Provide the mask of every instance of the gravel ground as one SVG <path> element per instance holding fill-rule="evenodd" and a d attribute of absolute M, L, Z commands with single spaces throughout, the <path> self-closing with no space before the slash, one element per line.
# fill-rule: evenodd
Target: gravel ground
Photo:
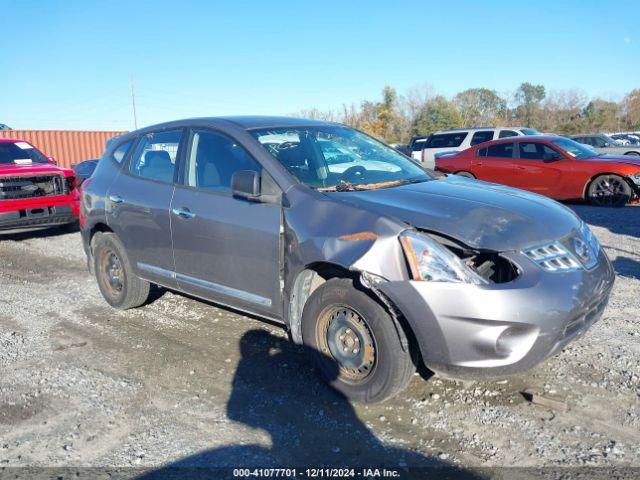
<path fill-rule="evenodd" d="M 407 391 L 382 405 L 364 406 L 348 404 L 324 386 L 299 350 L 290 344 L 279 327 L 170 292 L 157 290 L 155 301 L 137 310 L 120 312 L 107 307 L 86 267 L 79 234 L 47 232 L 2 236 L 0 244 L 0 466 L 65 466 L 154 467 L 170 464 L 185 466 L 284 466 L 314 464 L 458 465 L 462 467 L 541 466 L 640 466 L 640 330 L 637 325 L 640 302 L 640 207 L 607 210 L 575 205 L 575 210 L 591 225 L 613 261 L 618 276 L 610 303 L 602 320 L 560 354 L 529 372 L 501 381 L 467 385 L 416 374 Z M 528 403 L 519 392 L 530 386 L 567 401 L 567 412 Z"/>

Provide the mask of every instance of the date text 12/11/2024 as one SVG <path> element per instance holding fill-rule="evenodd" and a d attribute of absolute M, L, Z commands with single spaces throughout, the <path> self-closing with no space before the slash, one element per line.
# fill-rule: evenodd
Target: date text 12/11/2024
<path fill-rule="evenodd" d="M 383 468 L 307 468 L 303 469 L 287 468 L 259 468 L 255 469 L 233 469 L 233 476 L 237 478 L 337 478 L 401 478 L 400 472 L 396 470 Z"/>

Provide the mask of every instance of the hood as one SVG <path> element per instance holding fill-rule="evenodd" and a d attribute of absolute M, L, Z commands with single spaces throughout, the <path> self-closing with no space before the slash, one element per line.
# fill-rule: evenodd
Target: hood
<path fill-rule="evenodd" d="M 604 154 L 602 155 L 580 160 L 581 161 L 594 162 L 615 163 L 630 164 L 628 165 L 640 166 L 640 155 L 637 156 L 633 155 L 620 155 Z"/>
<path fill-rule="evenodd" d="M 73 173 L 71 170 L 59 167 L 51 163 L 35 163 L 20 165 L 15 164 L 0 164 L 0 175 L 4 176 L 17 175 L 34 175 L 52 173 L 64 174 L 66 176 Z"/>
<path fill-rule="evenodd" d="M 379 214 L 396 218 L 414 227 L 435 232 L 455 239 L 472 248 L 499 251 L 511 251 L 558 240 L 578 230 L 581 221 L 573 211 L 557 202 L 542 196 L 517 189 L 456 176 L 449 176 L 442 179 L 378 190 L 331 193 L 332 197 L 373 211 Z"/>

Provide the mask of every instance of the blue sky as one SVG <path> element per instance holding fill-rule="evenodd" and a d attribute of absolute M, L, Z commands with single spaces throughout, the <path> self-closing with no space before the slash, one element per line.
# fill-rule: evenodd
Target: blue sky
<path fill-rule="evenodd" d="M 640 34 L 636 1 L 437 1 L 313 1 L 144 1 L 0 0 L 0 29 L 3 47 L 0 54 L 0 123 L 24 129 L 133 129 L 129 80 L 135 79 L 139 126 L 183 117 L 234 114 L 288 114 L 307 108 L 331 109 L 377 97 L 385 83 L 396 87 L 400 93 L 418 85 L 431 85 L 435 92 L 449 96 L 469 87 L 486 87 L 502 92 L 514 91 L 523 80 L 543 84 L 549 89 L 581 88 L 587 95 L 618 99 L 631 89 L 640 87 Z"/>

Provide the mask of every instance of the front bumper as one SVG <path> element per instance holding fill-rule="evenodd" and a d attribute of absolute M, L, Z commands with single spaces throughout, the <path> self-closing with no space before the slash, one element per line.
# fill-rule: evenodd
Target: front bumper
<path fill-rule="evenodd" d="M 0 202 L 0 231 L 35 228 L 40 228 L 50 226 L 72 223 L 78 220 L 79 210 L 79 203 L 77 193 L 67 195 L 52 197 L 41 197 L 24 200 L 5 200 Z"/>
<path fill-rule="evenodd" d="M 407 320 L 415 334 L 425 364 L 432 370 L 445 376 L 464 379 L 492 378 L 517 373 L 531 368 L 562 349 L 565 345 L 582 334 L 601 317 L 614 282 L 614 271 L 605 253 L 601 250 L 597 265 L 593 269 L 561 273 L 545 272 L 522 254 L 514 253 L 503 255 L 520 267 L 521 275 L 512 282 L 482 286 L 463 284 L 411 281 L 382 282 L 376 286 L 393 302 Z"/>

